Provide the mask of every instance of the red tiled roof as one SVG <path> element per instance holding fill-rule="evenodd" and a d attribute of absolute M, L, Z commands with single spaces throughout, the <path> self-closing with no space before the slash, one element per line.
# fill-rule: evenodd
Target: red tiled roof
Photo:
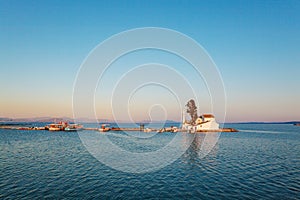
<path fill-rule="evenodd" d="M 210 114 L 203 114 L 202 116 L 206 118 L 214 118 L 214 115 Z"/>

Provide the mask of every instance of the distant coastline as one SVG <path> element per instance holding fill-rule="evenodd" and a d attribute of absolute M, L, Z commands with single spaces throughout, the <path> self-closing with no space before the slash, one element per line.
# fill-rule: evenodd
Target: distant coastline
<path fill-rule="evenodd" d="M 43 122 L 47 123 L 63 121 L 72 122 L 72 123 L 76 121 L 76 122 L 85 123 L 99 123 L 97 122 L 106 123 L 115 123 L 117 122 L 109 119 L 97 119 L 83 118 L 75 119 L 67 117 L 44 117 L 24 118 L 12 118 L 0 117 L 0 123 L 26 123 L 39 122 L 43 123 Z M 157 121 L 141 120 L 143 121 L 138 121 L 135 123 L 141 123 L 145 124 L 154 123 L 181 123 L 178 121 L 171 120 L 161 121 Z M 131 123 L 129 122 L 120 120 L 119 123 Z"/>
<path fill-rule="evenodd" d="M 229 123 L 240 124 L 300 124 L 300 121 L 288 121 L 284 122 L 231 122 Z"/>
<path fill-rule="evenodd" d="M 76 121 L 72 118 L 66 117 L 44 117 L 24 118 L 12 118 L 0 117 L 0 122 L 1 124 L 6 123 L 21 123 L 40 122 L 46 122 L 48 123 L 56 121 L 65 121 L 74 122 Z M 286 121 L 282 122 L 225 122 L 225 124 L 287 124 L 298 125 L 299 127 L 300 121 Z M 78 122 L 85 123 L 95 123 L 99 122 L 108 123 L 115 123 L 115 121 L 107 119 L 96 119 L 84 118 L 80 118 L 75 120 Z M 170 120 L 162 121 L 151 121 L 143 120 L 135 123 L 142 123 L 146 124 L 151 123 L 182 123 L 179 121 Z M 121 121 L 121 123 L 131 123 L 125 121 Z"/>

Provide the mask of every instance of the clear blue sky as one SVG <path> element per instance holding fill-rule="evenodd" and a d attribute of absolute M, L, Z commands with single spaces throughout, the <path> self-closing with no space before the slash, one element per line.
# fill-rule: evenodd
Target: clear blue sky
<path fill-rule="evenodd" d="M 6 1 L 0 0 L 0 85 L 1 89 L 0 110 L 0 117 L 59 116 L 72 116 L 72 89 L 76 74 L 82 62 L 91 50 L 98 44 L 112 35 L 129 29 L 141 27 L 162 27 L 176 30 L 190 36 L 205 48 L 217 65 L 223 78 L 227 95 L 227 121 L 277 121 L 300 120 L 300 22 L 300 1 L 170 1 L 41 1 Z"/>

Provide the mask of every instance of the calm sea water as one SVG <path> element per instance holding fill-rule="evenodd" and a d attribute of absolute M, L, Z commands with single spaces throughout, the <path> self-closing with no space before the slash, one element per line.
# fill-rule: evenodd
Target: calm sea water
<path fill-rule="evenodd" d="M 89 199 L 97 198 L 102 199 L 145 199 L 178 198 L 201 199 L 299 199 L 300 195 L 300 128 L 292 125 L 246 124 L 229 124 L 225 126 L 239 129 L 242 132 L 234 133 L 222 133 L 217 144 L 205 158 L 199 158 L 199 143 L 203 138 L 204 134 L 197 134 L 195 140 L 187 151 L 173 163 L 157 171 L 141 174 L 127 173 L 115 170 L 101 163 L 91 155 L 83 145 L 77 133 L 38 131 L 6 130 L 0 129 L 0 199 L 38 199 L 42 197 L 52 199 L 68 198 Z M 131 141 L 124 133 L 110 132 L 110 139 L 122 147 L 132 151 L 155 151 L 175 136 L 170 133 L 157 135 L 151 139 L 142 139 L 140 143 Z M 97 132 L 86 131 L 82 134 L 100 134 Z"/>

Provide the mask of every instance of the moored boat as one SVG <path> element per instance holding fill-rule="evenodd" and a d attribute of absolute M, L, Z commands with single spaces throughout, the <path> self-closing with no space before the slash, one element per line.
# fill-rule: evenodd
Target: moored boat
<path fill-rule="evenodd" d="M 110 129 L 109 124 L 103 124 L 100 126 L 102 127 L 97 130 L 101 132 L 106 132 L 110 131 Z"/>
<path fill-rule="evenodd" d="M 170 132 L 174 133 L 178 132 L 178 128 L 174 126 L 170 126 L 172 127 L 166 127 L 165 129 L 165 127 L 161 129 L 158 130 L 157 133 Z"/>
<path fill-rule="evenodd" d="M 145 127 L 144 132 L 152 132 L 152 129 L 150 128 L 146 128 Z"/>
<path fill-rule="evenodd" d="M 46 130 L 53 131 L 63 131 L 68 125 L 68 123 L 66 122 L 58 122 L 60 123 L 55 123 L 47 125 L 45 128 Z"/>
<path fill-rule="evenodd" d="M 61 131 L 62 130 L 62 126 L 59 124 L 51 124 L 48 126 L 48 130 L 51 131 Z"/>
<path fill-rule="evenodd" d="M 83 125 L 77 124 L 70 124 L 66 127 L 65 127 L 64 131 L 70 132 L 74 131 L 78 131 L 83 129 Z"/>

